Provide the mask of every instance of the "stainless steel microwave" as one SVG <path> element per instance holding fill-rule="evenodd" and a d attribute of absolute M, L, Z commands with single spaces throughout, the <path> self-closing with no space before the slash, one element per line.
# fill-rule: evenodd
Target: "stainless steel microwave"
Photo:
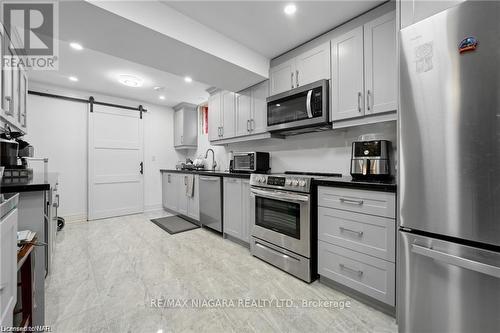
<path fill-rule="evenodd" d="M 275 95 L 267 98 L 267 130 L 270 132 L 280 132 L 283 134 L 297 134 L 310 131 L 315 131 L 319 128 L 330 129 L 329 123 L 328 96 L 329 84 L 328 80 L 321 80 L 305 85 L 286 92 Z"/>
<path fill-rule="evenodd" d="M 270 154 L 266 152 L 236 152 L 233 156 L 233 172 L 245 172 L 266 173 L 270 169 L 269 164 Z"/>

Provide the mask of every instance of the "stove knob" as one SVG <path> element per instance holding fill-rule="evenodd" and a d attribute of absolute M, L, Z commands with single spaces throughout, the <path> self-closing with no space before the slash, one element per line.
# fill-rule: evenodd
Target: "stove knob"
<path fill-rule="evenodd" d="M 260 177 L 259 180 L 260 183 L 265 183 L 266 180 L 265 177 Z"/>
<path fill-rule="evenodd" d="M 299 186 L 303 187 L 306 186 L 306 181 L 304 180 L 300 180 L 299 182 Z"/>
<path fill-rule="evenodd" d="M 292 181 L 292 185 L 294 186 L 298 186 L 299 185 L 299 181 L 295 179 Z"/>

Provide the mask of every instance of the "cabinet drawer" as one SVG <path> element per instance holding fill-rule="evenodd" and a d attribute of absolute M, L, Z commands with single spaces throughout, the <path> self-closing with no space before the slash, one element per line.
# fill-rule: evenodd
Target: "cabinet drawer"
<path fill-rule="evenodd" d="M 371 191 L 344 188 L 326 187 L 318 187 L 318 205 L 323 207 L 339 209 L 366 214 L 375 215 L 391 218 L 395 218 L 395 193 Z"/>
<path fill-rule="evenodd" d="M 318 207 L 318 239 L 334 245 L 339 245 L 343 247 L 393 262 L 395 261 L 395 220 L 387 218 L 322 207 Z"/>
<path fill-rule="evenodd" d="M 384 260 L 372 257 L 347 249 L 326 243 L 320 240 L 318 243 L 318 273 L 323 276 L 346 286 L 387 304 L 391 306 L 395 306 L 395 264 Z"/>

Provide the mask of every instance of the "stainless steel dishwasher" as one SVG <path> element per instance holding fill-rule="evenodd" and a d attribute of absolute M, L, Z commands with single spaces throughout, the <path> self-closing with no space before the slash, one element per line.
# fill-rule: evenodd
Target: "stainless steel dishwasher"
<path fill-rule="evenodd" d="M 205 176 L 199 176 L 200 216 L 200 224 L 207 227 L 222 233 L 222 184 L 221 177 Z"/>

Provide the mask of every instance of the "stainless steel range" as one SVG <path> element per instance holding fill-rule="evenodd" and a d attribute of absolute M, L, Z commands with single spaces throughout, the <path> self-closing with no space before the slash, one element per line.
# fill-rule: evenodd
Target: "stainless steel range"
<path fill-rule="evenodd" d="M 307 282 L 312 282 L 316 276 L 316 246 L 312 246 L 312 240 L 316 238 L 316 230 L 315 215 L 313 210 L 315 198 L 312 190 L 313 186 L 312 182 L 314 175 L 329 176 L 342 176 L 338 174 L 318 174 L 296 173 L 287 173 L 279 175 L 252 174 L 250 179 L 251 191 L 251 206 L 252 236 L 250 241 L 251 253 L 255 256 Z"/>

